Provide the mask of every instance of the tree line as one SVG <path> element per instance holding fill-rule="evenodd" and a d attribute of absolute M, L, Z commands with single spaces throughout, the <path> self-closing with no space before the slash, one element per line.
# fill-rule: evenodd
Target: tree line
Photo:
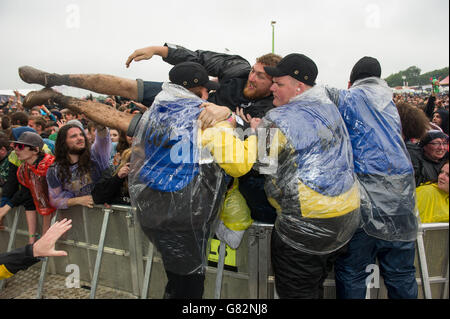
<path fill-rule="evenodd" d="M 405 76 L 406 78 L 405 80 L 408 84 L 408 86 L 426 85 L 431 84 L 430 78 L 434 77 L 443 79 L 449 75 L 449 66 L 441 69 L 435 70 L 422 74 L 421 73 L 421 69 L 416 66 L 411 66 L 406 69 L 397 73 L 389 75 L 385 80 L 390 87 L 403 86 L 404 79 L 401 77 Z"/>

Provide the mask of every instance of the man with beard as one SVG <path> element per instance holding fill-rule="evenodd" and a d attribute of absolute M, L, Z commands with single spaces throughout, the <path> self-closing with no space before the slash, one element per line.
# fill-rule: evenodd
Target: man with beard
<path fill-rule="evenodd" d="M 249 128 L 249 118 L 262 118 L 273 106 L 273 96 L 270 90 L 272 83 L 272 77 L 265 72 L 264 67 L 275 67 L 282 58 L 272 53 L 266 54 L 256 59 L 256 63 L 252 66 L 244 59 L 237 55 L 231 55 L 209 51 L 201 50 L 192 51 L 181 46 L 169 44 L 162 46 L 151 46 L 134 51 L 126 61 L 127 68 L 132 61 L 138 61 L 150 59 L 155 55 L 161 56 L 166 63 L 175 64 L 187 61 L 200 63 L 205 67 L 209 75 L 218 78 L 220 87 L 209 95 L 208 102 L 203 104 L 205 111 L 198 117 L 202 121 L 203 129 L 227 118 L 234 112 L 244 121 L 237 120 L 237 127 L 245 130 Z M 275 210 L 268 201 L 264 189 L 264 177 L 252 169 L 248 174 L 239 178 L 239 189 L 251 211 L 251 216 L 254 220 L 267 223 L 274 223 L 276 216 Z M 138 95 L 144 102 L 153 100 L 154 96 L 158 91 L 158 85 L 153 82 L 142 82 L 138 82 Z"/>
<path fill-rule="evenodd" d="M 65 209 L 72 206 L 80 205 L 92 208 L 94 203 L 91 192 L 95 184 L 100 178 L 103 171 L 108 168 L 111 145 L 111 140 L 108 130 L 104 127 L 98 127 L 94 144 L 90 146 L 84 132 L 83 128 L 76 124 L 67 124 L 59 130 L 55 146 L 55 163 L 48 169 L 47 178 L 50 201 L 52 206 L 58 209 Z"/>
<path fill-rule="evenodd" d="M 166 44 L 162 46 L 152 46 L 136 50 L 128 59 L 125 65 L 129 66 L 131 62 L 149 59 L 155 55 L 161 56 L 165 62 L 173 65 L 183 62 L 197 62 L 204 66 L 210 76 L 217 77 L 221 87 L 209 96 L 208 101 L 220 105 L 225 105 L 233 111 L 238 107 L 243 109 L 243 114 L 262 118 L 266 111 L 273 107 L 272 102 L 273 98 L 270 89 L 272 78 L 264 70 L 263 66 L 274 66 L 281 60 L 280 56 L 270 53 L 259 57 L 253 67 L 244 59 L 237 55 L 230 55 L 208 51 L 198 50 L 194 52 L 180 46 Z M 76 87 L 104 94 L 121 96 L 142 103 L 147 106 L 151 106 L 155 97 L 161 90 L 162 82 L 144 81 L 140 79 L 134 80 L 103 74 L 63 74 L 49 73 L 27 66 L 19 67 L 19 76 L 27 83 L 34 83 L 49 87 L 63 85 Z M 231 114 L 227 113 L 224 117 L 226 119 Z"/>
<path fill-rule="evenodd" d="M 281 60 L 280 56 L 270 53 L 262 56 L 256 59 L 256 63 L 251 67 L 248 61 L 237 55 L 231 55 L 209 51 L 201 50 L 192 51 L 181 46 L 169 44 L 162 46 L 151 46 L 134 51 L 127 60 L 126 65 L 128 68 L 132 61 L 139 61 L 149 59 L 156 55 L 161 56 L 165 62 L 175 65 L 181 62 L 196 62 L 201 64 L 207 69 L 209 76 L 217 77 L 221 87 L 209 96 L 208 101 L 214 104 L 226 106 L 232 111 L 236 111 L 236 107 L 243 110 L 239 113 L 244 115 L 244 121 L 247 114 L 253 117 L 257 117 L 262 118 L 267 111 L 273 107 L 272 103 L 273 97 L 270 91 L 270 87 L 272 83 L 272 77 L 267 74 L 264 70 L 264 66 L 274 66 Z M 138 80 L 138 88 L 137 92 L 139 97 L 143 102 L 152 101 L 154 97 L 159 91 L 160 84 L 156 82 L 142 82 Z M 226 118 L 229 112 L 222 117 Z M 206 103 L 205 108 L 210 104 Z"/>
<path fill-rule="evenodd" d="M 183 62 L 196 62 L 204 66 L 210 76 L 217 77 L 220 85 L 216 91 L 209 94 L 208 103 L 203 104 L 204 109 L 198 119 L 202 121 L 203 129 L 230 117 L 234 111 L 244 120 L 236 125 L 242 129 L 249 128 L 248 116 L 262 118 L 268 110 L 273 109 L 273 98 L 270 88 L 272 84 L 272 77 L 265 72 L 264 67 L 273 67 L 281 60 L 280 56 L 270 53 L 257 58 L 255 63 L 252 67 L 248 61 L 237 55 L 232 55 L 202 50 L 192 51 L 180 46 L 166 44 L 162 46 L 151 46 L 136 50 L 129 57 L 126 62 L 127 68 L 134 61 L 147 60 L 156 55 L 162 57 L 164 61 L 173 65 Z M 151 106 L 155 97 L 161 90 L 162 82 L 157 82 L 127 79 L 105 74 L 62 74 L 49 73 L 35 69 L 29 66 L 19 67 L 19 74 L 22 80 L 28 83 L 36 83 L 48 87 L 62 85 L 73 86 L 103 94 L 116 95 L 140 102 L 147 106 Z M 253 170 L 239 178 L 239 190 L 245 198 L 250 209 L 252 218 L 261 222 L 274 223 L 277 214 L 274 209 L 269 203 L 264 191 L 264 177 Z M 142 114 L 138 114 L 135 118 L 137 123 Z M 225 107 L 218 108 L 214 104 Z M 126 131 L 127 127 L 121 128 Z M 123 117 L 128 117 L 124 113 Z"/>
<path fill-rule="evenodd" d="M 48 88 L 37 92 L 30 92 L 25 99 L 24 106 L 27 107 L 49 99 L 64 107 L 70 108 L 85 114 L 92 120 L 134 134 L 133 155 L 131 159 L 131 171 L 128 177 L 130 198 L 144 232 L 161 254 L 168 280 L 164 298 L 201 298 L 203 294 L 206 264 L 205 253 L 210 232 L 225 193 L 224 172 L 235 177 L 241 176 L 250 170 L 256 158 L 256 135 L 252 135 L 244 142 L 233 135 L 234 117 L 216 124 L 213 130 L 201 130 L 196 121 L 201 111 L 199 107 L 206 99 L 210 90 L 217 88 L 218 84 L 210 81 L 205 68 L 197 63 L 187 62 L 178 64 L 169 72 L 170 83 L 164 83 L 162 92 L 156 97 L 153 106 L 144 113 L 137 126 L 132 123 L 137 119 L 132 115 L 93 101 L 85 101 L 65 96 Z M 64 139 L 71 145 L 77 141 L 72 135 L 71 128 Z"/>

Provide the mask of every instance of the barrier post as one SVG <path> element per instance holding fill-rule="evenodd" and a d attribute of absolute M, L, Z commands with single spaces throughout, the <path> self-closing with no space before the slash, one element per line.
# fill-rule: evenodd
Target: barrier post
<path fill-rule="evenodd" d="M 442 289 L 443 289 L 441 294 L 441 298 L 444 299 L 449 299 L 449 262 L 447 257 L 446 265 L 447 263 L 446 272 L 446 280 L 444 285 Z"/>
<path fill-rule="evenodd" d="M 249 279 L 248 283 L 249 289 L 249 299 L 258 299 L 258 246 L 257 227 L 255 221 L 248 229 L 248 271 Z"/>
<path fill-rule="evenodd" d="M 82 205 L 81 210 L 82 208 L 83 225 L 85 236 L 85 241 L 89 246 L 91 243 L 89 239 L 89 236 L 87 224 L 87 215 L 86 213 L 89 208 Z M 91 256 L 89 249 L 86 249 L 88 264 L 88 266 L 90 278 L 92 281 L 93 275 L 92 271 L 93 271 Z"/>
<path fill-rule="evenodd" d="M 95 262 L 95 266 L 92 278 L 90 294 L 89 299 L 95 299 L 96 291 L 98 283 L 98 279 L 101 266 L 102 259 L 105 240 L 108 224 L 110 214 L 112 210 L 107 208 L 103 208 L 102 210 L 104 214 L 100 237 L 98 245 L 97 256 Z"/>
<path fill-rule="evenodd" d="M 141 299 L 147 299 L 149 286 L 150 279 L 151 275 L 151 271 L 153 262 L 153 256 L 154 252 L 153 245 L 149 240 L 149 245 L 147 255 L 147 261 L 146 265 L 144 278 L 143 285 L 141 293 Z"/>
<path fill-rule="evenodd" d="M 220 299 L 221 295 L 221 293 L 223 274 L 226 250 L 225 242 L 221 241 L 220 243 L 219 250 L 219 257 L 217 266 L 216 281 L 214 298 L 216 299 Z"/>
<path fill-rule="evenodd" d="M 15 208 L 15 213 L 12 226 L 10 232 L 9 240 L 7 248 L 7 252 L 11 251 L 13 247 L 15 241 L 17 230 L 19 216 L 23 211 L 24 210 L 23 206 L 20 206 Z M 0 281 L 0 291 L 2 290 L 6 281 L 7 280 L 4 280 Z"/>
<path fill-rule="evenodd" d="M 41 269 L 38 285 L 37 290 L 36 299 L 42 299 L 43 288 L 45 280 L 49 258 L 50 257 L 45 257 L 42 264 Z M 51 223 L 52 226 L 55 222 L 58 214 L 58 210 L 57 210 L 52 218 Z"/>
<path fill-rule="evenodd" d="M 258 299 L 268 299 L 268 279 L 269 271 L 268 267 L 269 259 L 269 252 L 270 246 L 268 242 L 268 229 L 266 225 L 262 225 L 257 233 L 259 238 L 258 243 L 258 276 L 259 282 L 258 287 L 259 285 L 258 292 Z"/>
<path fill-rule="evenodd" d="M 136 207 L 129 207 L 126 214 L 128 229 L 130 259 L 133 293 L 135 296 L 139 296 L 142 289 L 143 277 L 144 279 L 143 270 L 143 261 L 142 244 L 142 240 L 140 234 L 139 227 L 136 222 Z"/>
<path fill-rule="evenodd" d="M 430 282 L 429 279 L 428 268 L 426 259 L 424 243 L 423 238 L 423 230 L 421 225 L 420 225 L 416 241 L 417 245 L 418 254 L 419 262 L 419 267 L 422 284 L 423 293 L 425 299 L 432 299 L 431 292 Z"/>

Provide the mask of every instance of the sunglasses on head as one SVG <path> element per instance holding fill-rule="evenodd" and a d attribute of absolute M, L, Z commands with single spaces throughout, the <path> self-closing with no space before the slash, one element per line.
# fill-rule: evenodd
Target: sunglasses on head
<path fill-rule="evenodd" d="M 15 143 L 13 145 L 14 150 L 15 149 L 22 150 L 24 149 L 26 145 L 25 144 Z"/>

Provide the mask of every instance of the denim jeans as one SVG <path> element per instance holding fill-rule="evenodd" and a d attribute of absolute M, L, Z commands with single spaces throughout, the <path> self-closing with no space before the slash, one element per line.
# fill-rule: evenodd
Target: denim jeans
<path fill-rule="evenodd" d="M 338 299 L 364 299 L 366 295 L 366 279 L 372 272 L 372 268 L 368 267 L 370 265 L 375 265 L 377 258 L 379 265 L 379 274 L 383 277 L 388 293 L 389 299 L 416 299 L 418 291 L 417 284 L 415 276 L 416 272 L 414 264 L 415 254 L 415 242 L 387 241 L 375 238 L 366 234 L 361 228 L 354 235 L 348 244 L 346 252 L 339 256 L 335 263 L 336 294 Z"/>

